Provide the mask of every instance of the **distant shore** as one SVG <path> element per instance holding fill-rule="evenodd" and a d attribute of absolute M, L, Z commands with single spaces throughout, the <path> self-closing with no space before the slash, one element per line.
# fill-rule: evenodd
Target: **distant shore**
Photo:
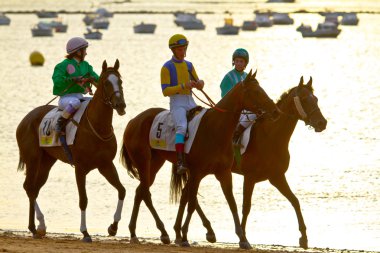
<path fill-rule="evenodd" d="M 191 247 L 186 248 L 177 246 L 173 243 L 169 245 L 163 245 L 158 239 L 144 238 L 140 238 L 140 244 L 131 244 L 128 237 L 112 237 L 96 235 L 92 237 L 93 243 L 82 243 L 80 235 L 68 234 L 48 233 L 47 237 L 40 239 L 33 239 L 29 233 L 25 231 L 12 231 L 0 229 L 0 252 L 18 252 L 39 253 L 50 252 L 54 253 L 63 252 L 67 253 L 100 252 L 117 253 L 121 252 L 126 253 L 138 253 L 142 252 L 157 253 L 180 252 L 219 253 L 231 253 L 242 252 L 239 248 L 238 244 L 215 243 L 215 244 L 204 242 L 199 243 L 193 242 Z M 373 251 L 353 250 L 341 249 L 343 250 L 334 249 L 310 248 L 306 250 L 301 248 L 277 245 L 252 245 L 254 253 L 319 253 L 317 252 L 326 253 L 380 253 Z"/>

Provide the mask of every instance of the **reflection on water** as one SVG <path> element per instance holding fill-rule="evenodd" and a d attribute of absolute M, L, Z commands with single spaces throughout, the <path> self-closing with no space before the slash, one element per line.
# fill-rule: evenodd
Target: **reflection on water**
<path fill-rule="evenodd" d="M 215 27 L 221 25 L 224 16 L 222 12 L 213 15 L 199 14 L 206 25 L 206 31 L 185 31 L 191 43 L 187 55 L 197 68 L 197 72 L 206 82 L 205 90 L 216 102 L 219 98 L 219 84 L 223 76 L 231 67 L 231 54 L 236 47 L 245 47 L 251 54 L 250 68 L 258 69 L 258 80 L 272 98 L 279 98 L 284 91 L 298 84 L 299 79 L 303 74 L 306 80 L 312 75 L 315 92 L 319 99 L 319 105 L 328 122 L 327 129 L 322 133 L 316 133 L 299 122 L 290 143 L 291 162 L 287 174 L 289 183 L 300 201 L 307 227 L 310 247 L 321 247 L 375 250 L 380 250 L 380 173 L 379 160 L 380 140 L 379 112 L 380 90 L 377 80 L 380 55 L 379 33 L 380 15 L 360 14 L 360 25 L 356 27 L 344 27 L 339 39 L 303 39 L 294 29 L 302 22 L 316 23 L 322 20 L 318 14 L 294 14 L 295 25 L 259 29 L 255 32 L 241 32 L 239 36 L 221 37 L 216 35 Z M 24 175 L 16 172 L 18 152 L 15 136 L 15 130 L 22 117 L 33 108 L 50 100 L 52 87 L 51 76 L 54 67 L 64 56 L 65 44 L 69 37 L 83 34 L 85 30 L 81 15 L 62 15 L 69 25 L 68 34 L 55 34 L 53 38 L 31 38 L 30 27 L 39 20 L 35 15 L 8 15 L 12 20 L 10 27 L 0 27 L 2 51 L 0 77 L 1 90 L 0 117 L 1 160 L 0 169 L 0 229 L 27 230 L 28 206 L 27 197 L 22 187 Z M 125 116 L 114 115 L 114 128 L 120 146 L 124 129 L 129 120 L 140 112 L 150 107 L 168 107 L 168 100 L 161 95 L 159 73 L 162 64 L 171 56 L 166 43 L 171 34 L 184 31 L 174 25 L 173 16 L 168 14 L 147 15 L 143 14 L 115 15 L 108 30 L 103 32 L 103 40 L 90 42 L 87 58 L 99 73 L 103 59 L 112 64 L 117 57 L 120 61 L 120 71 L 123 77 L 127 111 Z M 298 245 L 299 232 L 296 217 L 290 204 L 267 181 L 256 185 L 252 199 L 253 207 L 247 223 L 247 237 L 252 244 Z M 39 195 L 39 203 L 45 215 L 48 231 L 75 233 L 79 232 L 80 213 L 74 173 L 70 166 L 58 162 L 51 171 L 49 179 Z M 88 203 L 87 224 L 90 234 L 104 234 L 113 217 L 117 202 L 117 193 L 98 172 L 94 171 L 87 177 Z M 199 201 L 214 228 L 218 241 L 238 243 L 231 215 L 217 180 L 210 175 L 201 182 Z M 154 203 L 172 239 L 174 234 L 171 228 L 174 224 L 177 206 L 169 204 L 170 164 L 164 164 L 151 190 Z M 127 192 L 123 214 L 119 229 L 119 236 L 129 236 L 128 225 L 137 181 L 130 179 L 118 160 L 118 155 L 114 161 Z M 137 235 L 144 237 L 158 237 L 159 233 L 147 208 L 142 204 L 137 227 Z M 204 241 L 206 231 L 195 213 L 189 231 L 189 240 Z M 134 35 L 132 25 L 143 21 L 157 23 L 157 29 L 154 35 Z M 41 51 L 46 58 L 45 67 L 29 67 L 28 57 L 33 50 Z M 234 193 L 240 211 L 242 200 L 242 177 L 234 175 Z M 236 18 L 238 23 L 251 17 L 251 13 L 243 12 Z M 3 0 L 0 7 L 4 8 Z"/>

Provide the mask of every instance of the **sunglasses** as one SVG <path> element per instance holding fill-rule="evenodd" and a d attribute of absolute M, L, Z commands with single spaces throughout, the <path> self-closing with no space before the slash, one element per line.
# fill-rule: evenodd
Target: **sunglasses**
<path fill-rule="evenodd" d="M 185 39 L 181 39 L 177 41 L 176 42 L 171 44 L 170 46 L 181 45 L 187 45 L 188 43 L 189 42 Z"/>

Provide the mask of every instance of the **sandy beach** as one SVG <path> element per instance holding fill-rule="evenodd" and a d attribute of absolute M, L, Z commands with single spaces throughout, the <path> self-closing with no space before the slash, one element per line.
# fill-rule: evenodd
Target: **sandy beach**
<path fill-rule="evenodd" d="M 204 242 L 193 242 L 191 247 L 187 248 L 180 247 L 173 243 L 169 245 L 163 245 L 157 240 L 149 238 L 140 238 L 140 244 L 131 244 L 129 238 L 98 236 L 93 236 L 93 243 L 82 243 L 80 235 L 70 234 L 59 234 L 57 233 L 49 234 L 42 239 L 33 239 L 30 234 L 26 232 L 10 231 L 0 230 L 0 252 L 15 252 L 19 253 L 24 252 L 32 253 L 37 252 L 56 253 L 60 252 L 71 253 L 104 252 L 114 253 L 112 252 L 135 253 L 143 252 L 162 253 L 187 252 L 218 253 L 243 252 L 248 252 L 238 248 L 238 244 L 226 244 L 218 243 L 212 244 Z M 259 253 L 278 253 L 282 252 L 297 253 L 306 252 L 341 253 L 345 252 L 350 253 L 376 253 L 373 251 L 367 251 L 359 250 L 310 248 L 306 250 L 301 248 L 277 245 L 252 245 L 253 249 L 248 251 L 253 251 Z"/>

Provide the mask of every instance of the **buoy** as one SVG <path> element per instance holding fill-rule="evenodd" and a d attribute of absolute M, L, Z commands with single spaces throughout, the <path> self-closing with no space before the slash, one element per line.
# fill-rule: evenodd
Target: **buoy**
<path fill-rule="evenodd" d="M 36 51 L 33 51 L 30 55 L 29 59 L 32 66 L 43 66 L 45 60 L 43 56 L 40 52 Z"/>

